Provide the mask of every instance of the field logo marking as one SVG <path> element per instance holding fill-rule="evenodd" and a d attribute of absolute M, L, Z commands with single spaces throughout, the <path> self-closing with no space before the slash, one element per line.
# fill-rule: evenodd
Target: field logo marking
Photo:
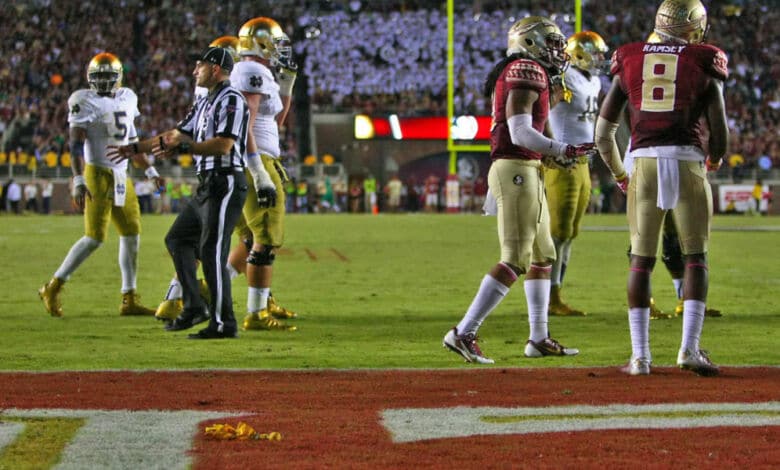
<path fill-rule="evenodd" d="M 500 407 L 470 407 L 390 409 L 382 411 L 382 423 L 392 436 L 393 442 L 399 443 L 433 439 L 466 437 L 480 435 L 495 435 L 584 431 L 615 429 L 651 429 L 729 426 L 733 427 L 780 426 L 780 402 L 765 402 L 761 403 L 703 403 L 681 404 L 581 406 L 504 408 Z"/>
<path fill-rule="evenodd" d="M 92 468 L 138 468 L 185 469 L 191 465 L 191 457 L 186 454 L 191 449 L 193 439 L 198 431 L 198 423 L 203 421 L 239 416 L 228 412 L 174 411 L 147 410 L 143 411 L 121 410 L 19 409 L 0 410 L 0 456 L 7 446 L 14 442 L 24 430 L 25 424 L 19 421 L 3 421 L 3 418 L 80 418 L 86 421 L 65 448 L 56 469 L 82 469 L 87 461 Z"/>

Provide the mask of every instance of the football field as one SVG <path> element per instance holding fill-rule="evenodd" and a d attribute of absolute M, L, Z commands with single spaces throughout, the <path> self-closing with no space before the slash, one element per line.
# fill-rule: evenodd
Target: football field
<path fill-rule="evenodd" d="M 0 468 L 400 468 L 414 462 L 418 468 L 452 468 L 451 460 L 468 461 L 481 468 L 631 466 L 650 459 L 659 466 L 772 467 L 780 464 L 780 354 L 776 345 L 780 311 L 775 292 L 780 285 L 779 246 L 780 219 L 763 217 L 716 217 L 711 240 L 710 305 L 723 311 L 723 318 L 706 318 L 701 345 L 724 370 L 719 378 L 702 378 L 673 367 L 681 333 L 680 318 L 650 322 L 654 370 L 650 377 L 629 377 L 618 371 L 631 354 L 626 315 L 627 233 L 624 216 L 587 215 L 567 272 L 564 295 L 571 304 L 588 312 L 588 317 L 549 319 L 552 336 L 582 352 L 574 357 L 529 359 L 521 354 L 529 330 L 522 286 L 517 284 L 480 330 L 480 346 L 497 364 L 476 367 L 441 347 L 442 335 L 461 318 L 485 273 L 498 259 L 495 218 L 472 215 L 325 215 L 288 216 L 286 243 L 275 264 L 274 296 L 299 315 L 296 332 L 241 332 L 237 340 L 189 341 L 186 332 L 166 332 L 154 318 L 121 317 L 116 232 L 74 275 L 63 291 L 64 318 L 50 318 L 37 295 L 37 288 L 48 280 L 82 230 L 83 218 L 71 216 L 0 217 L 0 252 L 5 274 L 0 296 L 4 326 L 0 333 Z M 157 306 L 174 271 L 162 240 L 173 216 L 144 215 L 138 285 L 144 304 Z M 247 423 L 261 433 L 280 432 L 282 440 L 223 441 L 205 436 L 208 425 Z M 660 308 L 671 312 L 676 304 L 670 277 L 660 261 L 653 276 L 654 296 Z M 233 282 L 236 315 L 243 318 L 247 285 L 241 277 Z M 692 432 L 707 439 L 690 440 Z"/>
<path fill-rule="evenodd" d="M 202 354 L 212 346 L 186 340 L 186 332 L 167 333 L 155 319 L 118 317 L 120 275 L 117 265 L 117 237 L 112 228 L 107 242 L 72 276 L 63 293 L 64 318 L 49 317 L 35 291 L 50 278 L 82 230 L 82 217 L 52 216 L 3 217 L 0 221 L 0 254 L 6 275 L 0 297 L 5 327 L 0 332 L 0 368 L 7 370 L 42 370 L 243 368 L 422 368 L 465 367 L 454 354 L 446 354 L 440 343 L 445 332 L 460 320 L 486 271 L 499 259 L 494 218 L 471 215 L 296 215 L 287 218 L 287 240 L 275 264 L 273 294 L 282 304 L 299 314 L 296 332 L 242 332 L 239 339 L 218 345 L 219 354 Z M 554 337 L 581 350 L 580 356 L 541 361 L 526 359 L 521 354 L 528 332 L 526 306 L 521 283 L 517 283 L 480 330 L 482 349 L 497 361 L 495 367 L 608 366 L 626 362 L 630 353 L 626 317 L 627 233 L 624 216 L 588 216 L 575 244 L 564 284 L 565 299 L 590 315 L 583 318 L 551 317 L 550 328 Z M 780 219 L 761 217 L 717 217 L 711 239 L 709 305 L 724 311 L 724 317 L 706 319 L 702 341 L 716 363 L 728 365 L 780 365 L 780 350 L 775 346 L 780 320 L 780 307 L 775 294 L 780 286 Z M 143 219 L 138 286 L 144 304 L 154 307 L 161 301 L 174 270 L 162 241 L 173 216 L 147 215 Z M 651 322 L 651 342 L 656 365 L 672 365 L 680 339 L 681 319 Z M 677 303 L 669 276 L 659 259 L 653 278 L 653 293 L 659 307 L 670 312 Z M 241 276 L 233 282 L 236 316 L 244 317 L 247 284 Z"/>

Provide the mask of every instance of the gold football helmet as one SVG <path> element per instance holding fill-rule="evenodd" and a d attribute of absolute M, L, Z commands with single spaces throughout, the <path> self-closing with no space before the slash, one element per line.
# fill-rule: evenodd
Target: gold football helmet
<path fill-rule="evenodd" d="M 91 88 L 98 93 L 105 94 L 113 93 L 121 87 L 121 82 L 123 74 L 123 66 L 119 59 L 112 53 L 104 52 L 98 54 L 92 58 L 87 67 L 87 80 Z"/>
<path fill-rule="evenodd" d="M 507 56 L 516 53 L 521 53 L 527 57 L 537 61 L 544 67 L 554 74 L 561 72 L 565 69 L 568 59 L 565 52 L 566 40 L 558 26 L 550 19 L 538 16 L 529 16 L 514 23 L 508 32 L 508 41 Z"/>
<path fill-rule="evenodd" d="M 655 44 L 663 43 L 663 41 L 660 36 L 657 33 L 653 32 L 648 36 L 647 40 L 646 38 L 646 43 Z"/>
<path fill-rule="evenodd" d="M 238 52 L 240 56 L 256 56 L 270 61 L 271 65 L 284 64 L 289 63 L 292 54 L 292 50 L 289 38 L 278 23 L 273 19 L 266 17 L 259 17 L 247 21 L 239 30 L 239 41 Z"/>
<path fill-rule="evenodd" d="M 700 0 L 664 0 L 658 9 L 656 15 L 654 32 L 659 35 L 662 40 L 696 44 L 704 42 L 708 29 L 706 10 Z"/>
<path fill-rule="evenodd" d="M 565 51 L 569 56 L 570 65 L 574 66 L 582 70 L 597 74 L 604 73 L 609 69 L 609 61 L 606 60 L 604 55 L 608 50 L 606 43 L 600 35 L 591 31 L 581 31 L 573 35 L 568 39 Z"/>
<path fill-rule="evenodd" d="M 209 47 L 218 47 L 226 49 L 230 54 L 235 63 L 240 60 L 238 53 L 239 38 L 235 36 L 222 36 L 210 42 Z"/>

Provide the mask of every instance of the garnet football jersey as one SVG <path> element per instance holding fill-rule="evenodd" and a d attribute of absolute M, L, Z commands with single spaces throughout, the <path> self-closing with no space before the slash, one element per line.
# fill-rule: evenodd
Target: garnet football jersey
<path fill-rule="evenodd" d="M 711 79 L 725 80 L 728 76 L 726 55 L 721 50 L 711 45 L 661 44 L 633 43 L 619 48 L 612 57 L 611 72 L 620 76 L 621 87 L 628 98 L 628 107 L 632 130 L 631 149 L 659 146 L 694 146 L 703 149 L 705 142 L 701 118 L 706 104 L 702 98 Z"/>
<path fill-rule="evenodd" d="M 506 108 L 509 92 L 513 89 L 529 89 L 539 93 L 539 99 L 533 104 L 532 117 L 532 127 L 543 134 L 549 111 L 549 81 L 547 71 L 536 62 L 528 59 L 518 59 L 508 64 L 501 73 L 496 83 L 493 99 L 493 122 L 490 141 L 492 159 L 502 158 L 515 159 L 540 160 L 543 155 L 512 143 L 507 123 Z"/>

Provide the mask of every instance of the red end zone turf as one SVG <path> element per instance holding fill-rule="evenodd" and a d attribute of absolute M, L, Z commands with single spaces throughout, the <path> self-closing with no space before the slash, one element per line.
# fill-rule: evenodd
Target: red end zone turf
<path fill-rule="evenodd" d="M 627 377 L 616 368 L 419 370 L 411 371 L 262 371 L 10 373 L 0 374 L 0 409 L 34 409 L 43 408 L 225 411 L 242 416 L 200 423 L 191 449 L 195 468 L 402 468 L 635 467 L 719 468 L 730 467 L 777 468 L 780 464 L 780 368 L 725 368 L 719 378 L 703 378 L 672 368 L 655 368 L 649 377 Z M 526 431 L 533 424 L 569 430 L 569 419 L 594 423 L 594 416 L 588 410 L 614 405 L 661 405 L 700 404 L 687 411 L 642 406 L 616 412 L 622 418 L 637 423 L 638 429 L 604 429 L 573 431 L 471 435 L 483 428 L 510 426 Z M 215 441 L 204 436 L 203 430 L 208 423 L 245 421 L 260 432 L 278 431 L 284 436 L 281 442 L 255 441 Z M 721 419 L 720 404 L 739 404 L 771 407 L 725 419 L 723 426 L 652 429 L 665 419 Z M 478 412 L 473 422 L 457 423 L 457 418 L 475 407 L 510 408 L 498 425 Z M 409 414 L 398 422 L 416 429 L 403 443 L 394 442 L 386 410 Z M 565 407 L 556 417 L 518 417 L 514 411 L 525 408 Z M 410 409 L 431 409 L 438 418 L 426 421 Z M 426 439 L 445 428 L 464 437 Z M 750 416 L 769 421 L 770 425 L 744 426 Z M 655 424 L 642 428 L 643 419 Z"/>

